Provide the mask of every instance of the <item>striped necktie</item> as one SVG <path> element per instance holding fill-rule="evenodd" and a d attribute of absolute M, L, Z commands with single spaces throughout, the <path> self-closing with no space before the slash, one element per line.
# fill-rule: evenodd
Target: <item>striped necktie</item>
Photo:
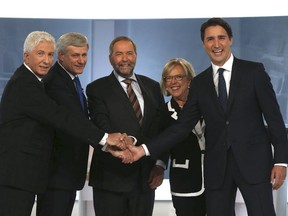
<path fill-rule="evenodd" d="M 143 118 L 139 102 L 135 93 L 133 90 L 133 89 L 131 84 L 133 80 L 131 79 L 126 79 L 122 82 L 126 83 L 127 87 L 127 93 L 132 106 L 138 120 L 140 125 L 142 124 Z"/>

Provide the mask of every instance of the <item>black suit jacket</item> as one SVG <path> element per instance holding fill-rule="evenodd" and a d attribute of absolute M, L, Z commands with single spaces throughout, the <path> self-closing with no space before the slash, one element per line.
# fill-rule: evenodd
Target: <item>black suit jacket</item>
<path fill-rule="evenodd" d="M 188 137 L 170 150 L 170 167 L 169 178 L 172 195 L 179 196 L 174 193 L 181 193 L 183 195 L 192 197 L 201 195 L 204 191 L 203 183 L 202 166 L 202 153 L 204 154 L 204 150 L 202 151 L 196 134 L 200 137 L 204 133 L 203 128 L 199 127 L 197 131 L 191 130 Z M 166 119 L 166 127 L 168 127 L 175 122 L 178 116 L 181 112 L 181 109 L 173 97 L 167 102 Z"/>
<path fill-rule="evenodd" d="M 30 191 L 34 193 L 42 193 L 47 186 L 50 160 L 53 143 L 54 133 L 54 129 L 59 130 L 72 135 L 82 140 L 84 145 L 90 144 L 96 146 L 105 134 L 98 129 L 81 115 L 79 113 L 70 111 L 63 106 L 59 106 L 45 93 L 44 86 L 24 65 L 18 68 L 5 87 L 1 100 L 0 113 L 0 185 L 15 187 Z"/>
<path fill-rule="evenodd" d="M 50 187 L 71 190 L 79 190 L 83 188 L 86 178 L 88 158 L 89 149 L 89 145 L 83 145 L 83 141 L 76 139 L 72 136 L 59 131 L 55 133 L 53 152 L 51 162 L 49 185 Z M 47 94 L 58 104 L 66 107 L 72 111 L 81 114 L 88 119 L 87 106 L 83 112 L 81 105 L 73 80 L 71 78 L 63 68 L 62 68 L 57 61 L 50 70 L 48 74 L 43 79 L 43 80 Z"/>
<path fill-rule="evenodd" d="M 161 93 L 159 83 L 144 76 L 136 75 L 139 84 L 144 98 L 144 118 L 141 128 L 127 96 L 127 95 L 113 73 L 108 76 L 97 80 L 89 84 L 86 91 L 88 100 L 88 105 L 91 116 L 91 120 L 100 128 L 110 132 L 117 131 L 124 132 L 137 138 L 138 143 L 146 142 L 151 138 L 157 135 L 162 129 L 162 124 L 163 110 L 165 105 L 163 97 Z M 107 190 L 125 192 L 129 191 L 134 188 L 136 184 L 140 184 L 143 189 L 148 189 L 148 178 L 152 167 L 156 162 L 150 158 L 145 158 L 136 163 L 127 165 L 122 163 L 120 159 L 115 158 L 108 153 L 103 152 L 100 148 L 95 147 L 90 172 L 90 180 L 89 184 L 94 187 Z M 168 156 L 162 160 L 167 163 Z"/>
<path fill-rule="evenodd" d="M 206 145 L 204 167 L 204 179 L 206 188 L 217 188 L 222 185 L 225 171 L 227 149 L 231 147 L 237 163 L 245 179 L 252 184 L 267 181 L 269 181 L 273 163 L 288 163 L 288 147 L 285 127 L 270 79 L 264 68 L 263 64 L 238 59 L 234 57 L 230 87 L 227 114 L 224 113 L 218 100 L 213 81 L 213 77 L 212 66 L 194 78 L 190 89 L 189 98 L 176 124 L 171 127 L 161 136 L 147 144 L 149 150 L 152 156 L 158 155 L 163 149 L 167 149 L 174 145 L 175 140 L 180 140 L 187 136 L 202 114 L 206 125 L 205 137 Z M 268 126 L 268 132 L 266 129 L 263 118 L 264 116 Z M 274 148 L 274 156 L 273 158 L 271 142 Z"/>

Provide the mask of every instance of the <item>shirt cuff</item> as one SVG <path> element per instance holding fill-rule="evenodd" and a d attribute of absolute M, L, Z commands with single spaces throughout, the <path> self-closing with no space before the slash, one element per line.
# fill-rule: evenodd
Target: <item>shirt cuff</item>
<path fill-rule="evenodd" d="M 108 137 L 108 133 L 105 133 L 103 137 L 99 143 L 100 145 L 104 146 L 106 143 Z"/>
<path fill-rule="evenodd" d="M 135 146 L 137 142 L 137 141 L 136 137 L 130 135 L 127 137 L 130 137 L 134 140 L 133 145 Z"/>
<path fill-rule="evenodd" d="M 287 164 L 285 163 L 276 163 L 273 165 L 278 166 L 282 166 L 287 167 Z"/>
<path fill-rule="evenodd" d="M 140 145 L 142 146 L 145 152 L 146 157 L 147 156 L 151 156 L 150 155 L 149 151 L 146 145 L 144 144 Z"/>
<path fill-rule="evenodd" d="M 166 164 L 161 160 L 157 160 L 155 164 L 156 165 L 162 167 L 165 171 L 166 169 Z"/>

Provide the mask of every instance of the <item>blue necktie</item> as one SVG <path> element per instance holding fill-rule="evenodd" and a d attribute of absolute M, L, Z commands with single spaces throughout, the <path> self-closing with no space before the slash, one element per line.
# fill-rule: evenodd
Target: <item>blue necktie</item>
<path fill-rule="evenodd" d="M 78 76 L 76 76 L 73 81 L 74 81 L 76 87 L 77 93 L 79 97 L 79 98 L 82 108 L 83 112 L 85 109 L 85 105 L 84 107 L 85 100 L 82 87 L 79 79 Z"/>
<path fill-rule="evenodd" d="M 228 99 L 227 95 L 226 84 L 223 74 L 223 72 L 226 70 L 222 68 L 219 68 L 218 71 L 219 76 L 218 83 L 218 97 L 221 105 L 225 113 L 227 109 L 227 97 Z"/>

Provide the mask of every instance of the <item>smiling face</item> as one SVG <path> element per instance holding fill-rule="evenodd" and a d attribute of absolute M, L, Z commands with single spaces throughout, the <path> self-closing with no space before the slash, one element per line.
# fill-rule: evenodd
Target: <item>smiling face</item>
<path fill-rule="evenodd" d="M 86 46 L 80 47 L 72 46 L 68 46 L 65 53 L 64 53 L 61 51 L 58 52 L 58 58 L 62 66 L 73 75 L 82 74 L 84 69 L 87 62 L 88 51 L 88 47 Z"/>
<path fill-rule="evenodd" d="M 54 58 L 54 54 L 55 48 L 53 43 L 47 42 L 43 41 L 45 42 L 40 42 L 32 51 L 28 52 L 24 52 L 24 61 L 27 66 L 37 75 L 40 77 L 42 77 L 47 74 L 52 65 Z"/>
<path fill-rule="evenodd" d="M 206 28 L 204 36 L 203 45 L 203 46 L 209 57 L 213 63 L 214 64 L 218 66 L 223 66 L 227 60 L 228 60 L 231 55 L 231 52 L 232 38 L 230 38 L 224 28 L 218 25 L 214 26 L 211 26 L 207 28 Z"/>
<path fill-rule="evenodd" d="M 133 45 L 130 41 L 126 40 L 120 40 L 114 44 L 112 53 L 109 56 L 109 58 L 110 62 L 114 69 L 116 73 L 123 77 L 129 77 L 132 75 L 136 62 L 137 55 Z"/>
<path fill-rule="evenodd" d="M 171 69 L 170 73 L 166 75 L 166 79 L 165 84 L 166 89 L 178 103 L 181 101 L 185 103 L 189 92 L 189 87 L 191 80 L 192 79 L 188 78 L 186 73 L 185 72 L 185 71 L 181 65 L 176 65 L 175 67 Z"/>

